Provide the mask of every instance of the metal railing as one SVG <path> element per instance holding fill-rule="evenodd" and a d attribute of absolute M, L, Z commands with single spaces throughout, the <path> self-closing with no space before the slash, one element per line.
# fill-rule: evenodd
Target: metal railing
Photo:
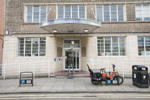
<path fill-rule="evenodd" d="M 0 65 L 1 69 L 0 71 L 1 73 L 1 78 L 6 79 L 8 77 L 12 77 L 19 78 L 20 73 L 23 72 L 33 72 L 35 78 L 35 76 L 46 76 L 50 77 L 50 69 L 51 71 L 50 67 L 51 69 L 50 63 L 49 61 L 45 61 L 43 62 L 30 62 L 18 63 L 2 64 Z"/>
<path fill-rule="evenodd" d="M 49 77 L 52 75 L 49 73 L 53 73 L 54 66 L 51 64 L 54 62 L 46 61 L 39 61 L 37 62 L 31 62 L 17 63 L 1 64 L 0 67 L 0 78 L 6 79 L 8 77 L 14 77 L 19 78 L 20 73 L 23 72 L 33 72 L 35 78 L 35 76 L 45 76 Z M 112 68 L 112 64 L 115 64 L 116 65 L 116 69 L 123 77 L 126 76 L 131 76 L 132 72 L 132 65 L 144 65 L 149 68 L 150 71 L 150 62 L 146 61 L 133 61 L 135 60 L 131 61 L 127 60 L 113 61 L 108 61 L 101 59 L 102 60 L 98 59 L 96 61 L 95 59 L 93 63 L 91 63 L 87 61 L 87 62 L 91 67 L 93 69 L 98 69 L 105 68 L 107 72 L 108 71 L 112 71 L 113 70 Z M 83 68 L 86 66 L 82 66 Z M 69 74 L 70 76 L 70 73 Z"/>

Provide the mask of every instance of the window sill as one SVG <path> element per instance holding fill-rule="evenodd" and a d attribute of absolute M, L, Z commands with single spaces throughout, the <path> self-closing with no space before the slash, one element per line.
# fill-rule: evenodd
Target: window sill
<path fill-rule="evenodd" d="M 150 57 L 150 55 L 138 55 L 138 57 Z"/>
<path fill-rule="evenodd" d="M 150 21 L 123 21 L 121 22 L 102 22 L 102 24 L 112 24 L 125 23 L 150 23 Z"/>
<path fill-rule="evenodd" d="M 45 56 L 16 56 L 19 58 L 43 58 L 47 56 Z"/>
<path fill-rule="evenodd" d="M 36 22 L 32 23 L 28 23 L 24 22 L 23 25 L 39 25 L 41 23 L 34 23 Z"/>
<path fill-rule="evenodd" d="M 128 57 L 126 55 L 124 56 L 97 56 L 100 57 Z"/>

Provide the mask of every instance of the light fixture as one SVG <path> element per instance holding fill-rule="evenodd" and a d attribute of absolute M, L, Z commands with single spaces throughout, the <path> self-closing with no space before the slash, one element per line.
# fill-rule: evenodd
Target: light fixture
<path fill-rule="evenodd" d="M 89 30 L 88 29 L 84 29 L 84 32 L 88 32 Z"/>
<path fill-rule="evenodd" d="M 56 33 L 57 31 L 55 28 L 52 32 L 52 33 Z"/>

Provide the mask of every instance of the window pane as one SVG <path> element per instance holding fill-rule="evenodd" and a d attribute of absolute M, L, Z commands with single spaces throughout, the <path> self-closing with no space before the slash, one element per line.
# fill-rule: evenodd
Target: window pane
<path fill-rule="evenodd" d="M 106 56 L 110 56 L 111 54 L 111 38 L 110 37 L 106 37 L 105 40 L 105 54 Z"/>
<path fill-rule="evenodd" d="M 40 12 L 41 15 L 40 22 L 42 22 L 46 21 L 46 7 L 45 6 L 41 6 L 41 14 Z"/>
<path fill-rule="evenodd" d="M 85 18 L 85 6 L 79 6 L 79 18 Z"/>
<path fill-rule="evenodd" d="M 31 56 L 31 38 L 26 38 L 25 43 L 25 56 Z"/>
<path fill-rule="evenodd" d="M 58 18 L 61 18 L 59 19 L 63 18 L 64 14 L 64 11 L 63 6 L 58 6 Z"/>
<path fill-rule="evenodd" d="M 150 37 L 145 37 L 145 40 L 146 44 L 145 42 L 146 50 L 146 55 L 150 55 Z"/>
<path fill-rule="evenodd" d="M 120 50 L 120 55 L 123 56 L 125 55 L 125 37 L 121 37 L 119 38 Z"/>
<path fill-rule="evenodd" d="M 40 53 L 39 51 L 40 56 L 45 56 L 46 46 L 45 38 L 40 38 Z"/>
<path fill-rule="evenodd" d="M 144 37 L 138 37 L 138 51 L 139 55 L 145 55 L 144 46 Z"/>
<path fill-rule="evenodd" d="M 136 5 L 136 20 L 141 21 L 142 19 L 142 5 L 140 4 L 141 5 Z"/>
<path fill-rule="evenodd" d="M 65 18 L 71 18 L 71 6 L 65 6 Z"/>
<path fill-rule="evenodd" d="M 123 21 L 124 20 L 123 15 L 124 17 L 123 12 L 123 5 L 118 5 L 118 21 Z"/>
<path fill-rule="evenodd" d="M 78 18 L 78 6 L 72 6 L 72 18 Z"/>
<path fill-rule="evenodd" d="M 97 11 L 96 9 L 97 13 L 97 21 L 102 21 L 102 6 L 101 5 L 97 5 Z"/>
<path fill-rule="evenodd" d="M 70 48 L 74 47 L 75 48 L 79 48 L 80 46 L 80 41 L 78 40 L 64 40 L 64 48 Z M 72 45 L 72 41 L 74 41 L 74 45 Z"/>
<path fill-rule="evenodd" d="M 149 10 L 150 12 L 149 8 L 149 4 L 144 4 L 143 7 L 143 15 L 144 21 L 149 21 L 150 19 Z"/>
<path fill-rule="evenodd" d="M 104 56 L 104 39 L 101 37 L 99 37 L 97 42 L 98 44 L 98 55 L 100 56 Z"/>
<path fill-rule="evenodd" d="M 27 9 L 27 22 L 32 22 L 32 6 L 28 6 Z"/>
<path fill-rule="evenodd" d="M 33 13 L 34 15 L 33 18 L 34 16 L 33 21 L 35 22 L 39 22 L 39 7 L 38 6 L 34 6 L 34 13 Z"/>
<path fill-rule="evenodd" d="M 39 45 L 38 41 L 39 43 L 39 38 L 32 38 L 32 56 L 38 56 L 38 43 Z"/>
<path fill-rule="evenodd" d="M 118 37 L 112 37 L 112 55 L 116 56 L 117 54 L 118 56 Z"/>
<path fill-rule="evenodd" d="M 105 5 L 104 8 L 104 21 L 107 21 L 105 22 L 110 21 L 110 16 L 109 5 Z"/>
<path fill-rule="evenodd" d="M 24 56 L 24 38 L 21 38 L 20 37 L 19 42 L 18 55 L 20 56 Z"/>
<path fill-rule="evenodd" d="M 116 9 L 117 6 L 116 5 L 112 5 L 111 8 L 111 21 L 117 21 L 117 7 Z"/>

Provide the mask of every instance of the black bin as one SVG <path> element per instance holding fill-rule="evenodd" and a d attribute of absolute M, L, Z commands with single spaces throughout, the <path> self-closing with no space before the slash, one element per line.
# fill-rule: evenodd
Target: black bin
<path fill-rule="evenodd" d="M 148 68 L 146 66 L 140 65 L 133 65 L 132 68 L 132 75 L 133 85 L 134 85 L 141 88 L 149 88 L 149 81 Z"/>

